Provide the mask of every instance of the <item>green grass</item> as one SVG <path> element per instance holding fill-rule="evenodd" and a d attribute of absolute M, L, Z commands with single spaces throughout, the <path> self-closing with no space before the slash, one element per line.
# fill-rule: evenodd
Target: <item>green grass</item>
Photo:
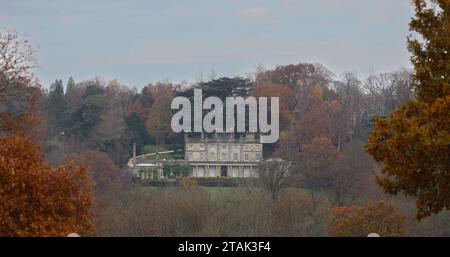
<path fill-rule="evenodd" d="M 211 196 L 212 197 L 216 197 L 222 195 L 229 195 L 236 194 L 237 191 L 239 191 L 238 188 L 234 187 L 202 187 L 208 191 Z"/>
<path fill-rule="evenodd" d="M 231 196 L 235 195 L 240 191 L 239 188 L 223 187 L 201 187 L 203 188 L 209 193 L 212 198 L 214 198 L 226 196 Z M 160 187 L 146 186 L 144 187 L 137 187 L 132 189 L 132 191 L 142 193 L 144 194 L 153 192 L 159 188 Z"/>
<path fill-rule="evenodd" d="M 173 152 L 175 153 L 169 153 L 159 154 L 158 159 L 161 160 L 166 159 L 164 160 L 184 159 L 184 155 L 182 153 L 178 152 Z M 156 146 L 157 145 L 151 144 L 143 146 L 142 155 L 154 153 L 156 153 Z M 159 146 L 159 152 L 162 152 L 169 151 L 171 150 L 163 146 Z M 156 160 L 156 155 L 152 155 L 150 156 L 146 156 L 145 159 L 150 160 Z"/>
<path fill-rule="evenodd" d="M 237 187 L 203 187 L 209 194 L 212 199 L 217 199 L 224 198 L 231 199 L 239 196 L 239 194 L 244 193 L 243 188 Z M 132 189 L 131 188 L 132 192 L 137 192 L 145 194 L 154 192 L 156 190 L 161 187 L 149 186 L 145 186 L 143 187 L 137 187 Z M 318 191 L 315 194 L 316 199 L 319 199 L 325 203 L 329 204 L 330 198 L 330 194 L 329 196 L 326 192 Z M 297 188 L 301 190 L 309 195 L 309 191 L 299 188 Z"/>
<path fill-rule="evenodd" d="M 159 154 L 158 159 L 161 160 L 171 160 L 176 159 L 174 155 L 169 153 L 167 154 Z M 151 156 L 145 156 L 145 159 L 148 160 L 156 160 L 157 158 L 156 154 Z"/>
<path fill-rule="evenodd" d="M 142 154 L 146 154 L 155 153 L 157 148 L 156 145 L 152 144 L 147 144 L 149 145 L 145 145 L 142 149 Z M 168 150 L 167 148 L 163 146 L 159 146 L 159 152 L 169 151 Z"/>

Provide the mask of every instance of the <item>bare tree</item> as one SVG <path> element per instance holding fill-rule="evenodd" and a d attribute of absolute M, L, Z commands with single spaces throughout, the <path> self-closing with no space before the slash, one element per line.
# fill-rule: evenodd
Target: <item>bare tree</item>
<path fill-rule="evenodd" d="M 36 86 L 36 82 L 32 73 L 32 69 L 36 67 L 36 60 L 34 56 L 34 51 L 27 39 L 21 39 L 16 31 L 7 31 L 0 34 L 0 99 L 11 97 L 18 97 L 22 95 L 23 89 L 32 86 Z"/>
<path fill-rule="evenodd" d="M 368 77 L 364 84 L 365 92 L 367 96 L 365 110 L 370 115 L 379 115 L 386 116 L 397 107 L 409 100 L 414 98 L 413 88 L 411 82 L 411 74 L 406 70 L 401 70 L 396 72 L 376 74 Z"/>
<path fill-rule="evenodd" d="M 18 33 L 14 31 L 7 31 L 0 34 L 0 131 L 12 131 L 28 129 L 32 127 L 36 127 L 38 122 L 36 116 L 32 116 L 31 108 L 34 106 L 40 93 L 39 86 L 31 70 L 37 65 L 34 56 L 34 51 L 28 41 L 19 37 Z"/>
<path fill-rule="evenodd" d="M 277 200 L 279 192 L 287 186 L 287 182 L 289 175 L 290 168 L 291 164 L 287 161 L 283 160 L 279 158 L 273 158 L 265 161 L 261 164 L 258 170 L 258 175 L 261 186 L 265 188 L 271 192 L 273 202 Z"/>

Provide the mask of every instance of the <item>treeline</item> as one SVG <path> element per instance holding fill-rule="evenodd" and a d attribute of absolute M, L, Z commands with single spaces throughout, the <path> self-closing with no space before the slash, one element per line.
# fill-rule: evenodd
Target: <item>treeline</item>
<path fill-rule="evenodd" d="M 381 169 L 364 150 L 368 135 L 371 130 L 376 116 L 386 116 L 399 106 L 414 97 L 410 72 L 406 70 L 372 75 L 362 80 L 352 73 L 336 76 L 321 65 L 302 63 L 275 67 L 272 71 L 260 69 L 251 77 L 220 78 L 192 84 L 156 83 L 150 84 L 139 90 L 121 85 L 117 80 L 107 81 L 99 79 L 77 82 L 71 77 L 65 86 L 60 78 L 53 83 L 48 91 L 42 94 L 39 105 L 45 117 L 48 138 L 44 144 L 46 160 L 55 165 L 70 160 L 79 160 L 90 165 L 95 184 L 94 190 L 97 201 L 107 208 L 118 197 L 129 188 L 130 175 L 125 165 L 132 153 L 132 144 L 136 142 L 138 154 L 151 150 L 156 152 L 157 146 L 161 149 L 184 149 L 184 139 L 182 134 L 173 133 L 170 124 L 173 112 L 169 107 L 174 96 L 193 97 L 193 88 L 201 88 L 204 96 L 216 96 L 222 99 L 229 96 L 275 96 L 280 98 L 280 140 L 276 144 L 264 145 L 264 158 L 279 157 L 292 163 L 292 168 L 282 178 L 289 183 L 278 183 L 280 188 L 264 188 L 276 195 L 273 200 L 277 202 L 288 186 L 302 189 L 316 211 L 321 206 L 326 209 L 354 204 L 365 205 L 384 198 L 384 194 L 379 190 L 374 182 Z M 322 227 L 326 224 L 315 224 Z"/>
<path fill-rule="evenodd" d="M 84 151 L 90 149 L 106 152 L 118 167 L 124 165 L 130 156 L 132 143 L 136 142 L 138 154 L 142 153 L 144 146 L 154 144 L 171 149 L 183 149 L 183 140 L 182 135 L 172 133 L 170 126 L 171 111 L 170 106 L 171 100 L 177 95 L 192 96 L 193 88 L 202 88 L 204 96 L 216 96 L 223 98 L 230 96 L 280 96 L 280 114 L 281 140 L 276 144 L 266 147 L 264 156 L 270 156 L 275 152 L 300 152 L 301 145 L 311 143 L 314 138 L 327 138 L 339 150 L 347 143 L 356 138 L 366 140 L 375 116 L 387 114 L 413 96 L 409 72 L 405 70 L 396 72 L 373 75 L 362 81 L 353 73 L 346 73 L 338 81 L 324 66 L 308 64 L 278 66 L 273 70 L 258 70 L 252 78 L 221 78 L 189 85 L 157 82 L 146 86 L 140 90 L 124 86 L 115 80 L 107 81 L 97 78 L 93 80 L 77 82 L 70 77 L 65 86 L 61 79 L 57 79 L 41 97 L 40 106 L 45 117 L 48 139 L 46 145 L 46 154 L 52 163 L 59 163 L 64 154 Z"/>
<path fill-rule="evenodd" d="M 44 91 L 33 73 L 36 63 L 32 45 L 12 30 L 0 34 L 0 236 L 64 236 L 75 231 L 83 235 L 185 236 L 190 235 L 250 236 L 269 235 L 308 236 L 326 235 L 341 236 L 364 236 L 373 231 L 385 236 L 421 235 L 449 236 L 450 140 L 450 76 L 449 3 L 436 0 L 415 0 L 414 4 L 416 13 L 410 24 L 410 31 L 419 37 L 408 37 L 408 48 L 412 54 L 413 73 L 405 70 L 373 75 L 363 79 L 349 72 L 337 77 L 321 65 L 295 64 L 280 66 L 270 70 L 259 69 L 250 77 L 221 78 L 192 84 L 157 82 L 139 90 L 122 85 L 118 82 L 99 79 L 77 82 L 71 77 L 66 84 L 60 78 Z M 275 161 L 262 163 L 258 183 L 233 189 L 227 193 L 223 188 L 208 189 L 198 186 L 195 179 L 180 178 L 179 186 L 153 188 L 132 184 L 125 164 L 131 155 L 131 145 L 136 142 L 139 154 L 160 148 L 183 149 L 183 134 L 174 134 L 170 128 L 170 102 L 176 95 L 191 96 L 194 87 L 203 89 L 204 96 L 280 96 L 280 141 L 264 147 L 264 157 Z"/>
<path fill-rule="evenodd" d="M 405 70 L 374 75 L 362 80 L 352 73 L 346 73 L 338 78 L 322 66 L 310 64 L 277 66 L 274 70 L 257 70 L 252 78 L 239 77 L 214 79 L 210 81 L 191 84 L 156 83 L 150 84 L 139 90 L 121 85 L 117 80 L 107 81 L 100 79 L 78 82 L 70 77 L 66 85 L 59 79 L 52 84 L 47 92 L 43 92 L 40 98 L 39 106 L 46 122 L 46 139 L 43 143 L 45 156 L 53 166 L 71 160 L 83 160 L 89 164 L 96 184 L 94 190 L 98 199 L 110 198 L 129 184 L 130 176 L 126 164 L 132 153 L 132 144 L 136 142 L 138 154 L 159 149 L 184 149 L 184 139 L 181 133 L 173 133 L 170 126 L 172 112 L 169 105 L 175 96 L 193 97 L 193 88 L 201 88 L 204 96 L 216 96 L 223 99 L 229 96 L 276 96 L 280 98 L 280 140 L 275 144 L 264 144 L 264 158 L 279 157 L 294 164 L 286 178 L 290 184 L 308 191 L 314 204 L 318 194 L 326 193 L 330 206 L 342 206 L 371 199 L 379 191 L 373 180 L 382 170 L 363 149 L 376 116 L 386 116 L 398 106 L 413 98 L 414 94 L 411 84 L 411 74 Z M 268 190 L 284 190 L 280 187 Z"/>

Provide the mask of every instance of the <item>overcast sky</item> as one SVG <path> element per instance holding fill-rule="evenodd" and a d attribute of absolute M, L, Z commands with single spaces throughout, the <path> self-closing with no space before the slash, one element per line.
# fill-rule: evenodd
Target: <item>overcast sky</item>
<path fill-rule="evenodd" d="M 408 23 L 414 12 L 408 0 L 246 0 L 155 0 L 151 1 L 87 0 L 70 1 L 66 0 L 0 0 L 0 29 L 15 29 L 22 34 L 27 34 L 32 44 L 37 47 L 40 66 L 36 72 L 45 87 L 57 78 L 63 79 L 65 84 L 70 75 L 77 81 L 85 80 L 99 76 L 107 79 L 117 79 L 123 84 L 140 88 L 148 83 L 163 80 L 175 82 L 184 80 L 194 82 L 201 73 L 206 80 L 213 69 L 217 76 L 227 76 L 244 75 L 254 71 L 258 65 L 269 68 L 279 65 L 303 62 L 320 63 L 338 75 L 345 71 L 356 71 L 361 77 L 371 73 L 384 72 L 410 66 L 406 43 L 408 32 Z"/>

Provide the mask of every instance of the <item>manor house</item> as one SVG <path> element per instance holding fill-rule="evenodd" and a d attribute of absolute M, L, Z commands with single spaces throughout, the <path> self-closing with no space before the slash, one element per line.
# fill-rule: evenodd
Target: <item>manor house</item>
<path fill-rule="evenodd" d="M 263 147 L 259 139 L 253 134 L 247 134 L 244 136 L 236 137 L 234 133 L 215 133 L 209 136 L 202 133 L 200 137 L 190 137 L 186 132 L 185 137 L 185 160 L 191 168 L 189 175 L 191 177 L 253 177 L 257 176 L 256 171 L 258 165 L 263 158 Z"/>

